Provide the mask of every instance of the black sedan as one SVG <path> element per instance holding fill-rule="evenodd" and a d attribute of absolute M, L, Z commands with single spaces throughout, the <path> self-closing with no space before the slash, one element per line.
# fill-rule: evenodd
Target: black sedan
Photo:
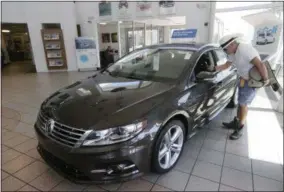
<path fill-rule="evenodd" d="M 59 90 L 44 101 L 41 107 L 35 127 L 39 143 L 38 150 L 42 157 L 49 165 L 72 181 L 81 183 L 88 182 L 104 183 L 128 180 L 150 171 L 165 173 L 172 169 L 178 161 L 183 150 L 184 142 L 196 132 L 196 128 L 201 126 L 210 121 L 228 105 L 235 106 L 235 101 L 237 76 L 234 67 L 218 73 L 214 71 L 214 66 L 226 63 L 226 55 L 218 46 L 212 45 L 190 44 L 165 44 L 151 46 L 137 50 L 123 57 L 113 64 L 94 75 Z"/>

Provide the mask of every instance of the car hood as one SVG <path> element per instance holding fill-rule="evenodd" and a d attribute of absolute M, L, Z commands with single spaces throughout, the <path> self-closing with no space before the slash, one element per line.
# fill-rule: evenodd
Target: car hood
<path fill-rule="evenodd" d="M 166 98 L 166 96 L 174 86 L 170 84 L 148 81 L 143 81 L 118 77 L 113 77 L 109 75 L 99 74 L 96 75 L 70 85 L 56 92 L 47 99 L 42 105 L 41 110 L 44 115 L 61 123 L 75 128 L 90 129 L 102 129 L 115 126 L 124 125 L 132 122 L 137 119 L 141 118 L 155 106 Z"/>

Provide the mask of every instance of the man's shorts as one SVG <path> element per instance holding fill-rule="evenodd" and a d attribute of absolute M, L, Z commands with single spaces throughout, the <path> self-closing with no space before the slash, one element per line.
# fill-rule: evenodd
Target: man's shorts
<path fill-rule="evenodd" d="M 241 80 L 239 80 L 238 83 L 238 104 L 241 105 L 250 105 L 254 98 L 256 94 L 256 88 L 249 87 L 248 85 L 248 81 L 244 81 L 244 85 L 242 87 L 241 84 Z"/>

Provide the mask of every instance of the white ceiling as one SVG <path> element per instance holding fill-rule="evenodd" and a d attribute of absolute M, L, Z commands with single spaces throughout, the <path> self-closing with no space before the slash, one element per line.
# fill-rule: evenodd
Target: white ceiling
<path fill-rule="evenodd" d="M 262 25 L 260 24 L 267 23 L 282 23 L 281 19 L 277 18 L 273 12 L 271 11 L 266 11 L 264 12 L 259 13 L 243 16 L 242 19 L 243 19 L 247 22 L 253 26 Z"/>

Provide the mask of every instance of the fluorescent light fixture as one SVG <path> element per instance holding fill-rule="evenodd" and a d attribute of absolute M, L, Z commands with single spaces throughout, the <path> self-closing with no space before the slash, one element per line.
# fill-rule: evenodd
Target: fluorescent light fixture
<path fill-rule="evenodd" d="M 118 23 L 120 24 L 124 22 L 120 21 Z"/>
<path fill-rule="evenodd" d="M 106 25 L 106 23 L 99 23 L 102 25 Z"/>
<path fill-rule="evenodd" d="M 3 33 L 10 33 L 10 30 L 4 30 L 6 29 L 2 30 Z"/>

